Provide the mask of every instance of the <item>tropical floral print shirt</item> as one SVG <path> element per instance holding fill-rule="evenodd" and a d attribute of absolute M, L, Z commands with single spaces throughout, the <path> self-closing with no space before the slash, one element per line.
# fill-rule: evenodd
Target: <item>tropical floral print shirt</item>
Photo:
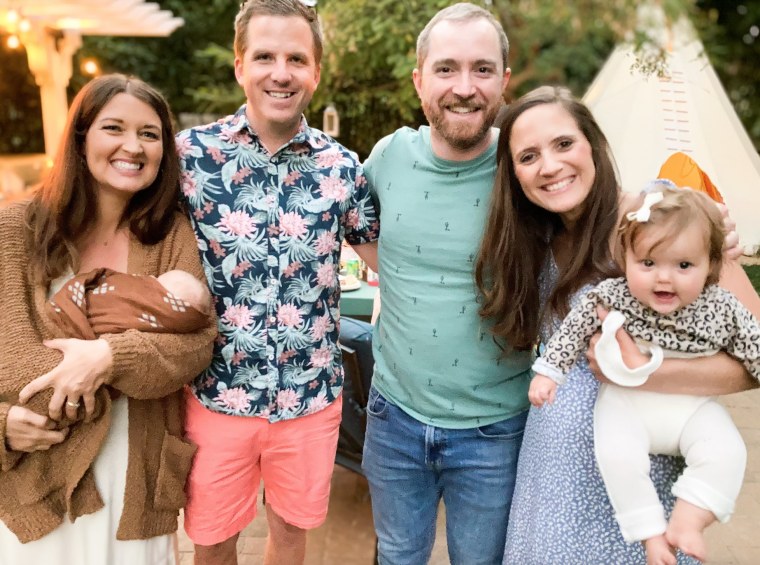
<path fill-rule="evenodd" d="M 340 247 L 344 237 L 350 245 L 376 241 L 380 227 L 358 156 L 318 130 L 309 127 L 303 118 L 297 135 L 271 156 L 261 143 L 247 120 L 244 104 L 235 114 L 214 123 L 183 131 L 176 136 L 182 171 L 181 187 L 195 229 L 205 271 L 215 302 L 219 328 L 212 364 L 191 385 L 196 396 L 207 408 L 226 414 L 263 417 L 272 422 L 294 418 L 323 410 L 341 395 L 343 376 L 338 336 L 340 290 L 338 280 Z"/>

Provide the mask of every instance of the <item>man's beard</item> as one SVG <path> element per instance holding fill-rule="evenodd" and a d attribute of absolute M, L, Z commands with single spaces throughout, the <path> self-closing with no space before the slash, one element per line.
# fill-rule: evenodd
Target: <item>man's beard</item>
<path fill-rule="evenodd" d="M 471 101 L 463 101 L 459 99 L 444 98 L 431 105 L 422 100 L 422 109 L 432 129 L 436 131 L 440 137 L 452 147 L 458 150 L 465 151 L 477 146 L 488 134 L 495 121 L 498 111 L 498 104 L 491 107 L 477 104 Z M 463 123 L 455 125 L 448 120 L 446 114 L 445 106 L 456 106 L 462 108 L 479 108 L 483 113 L 483 119 L 481 123 Z"/>

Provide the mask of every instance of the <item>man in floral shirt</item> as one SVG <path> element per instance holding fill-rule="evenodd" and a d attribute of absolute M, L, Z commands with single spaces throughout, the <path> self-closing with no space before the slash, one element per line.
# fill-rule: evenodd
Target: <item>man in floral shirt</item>
<path fill-rule="evenodd" d="M 361 165 L 355 155 L 318 130 L 309 127 L 302 115 L 319 81 L 322 44 L 315 12 L 296 0 L 250 0 L 242 5 L 235 22 L 235 74 L 248 99 L 236 114 L 214 123 L 179 133 L 178 144 L 183 171 L 182 188 L 195 227 L 203 263 L 219 319 L 219 336 L 212 365 L 193 382 L 187 405 L 187 435 L 199 447 L 188 483 L 185 528 L 196 545 L 196 563 L 236 563 L 235 549 L 238 533 L 255 517 L 258 483 L 264 479 L 270 535 L 264 563 L 302 563 L 307 529 L 320 525 L 325 519 L 341 412 L 342 366 L 338 344 L 339 260 L 341 242 L 345 238 L 374 269 L 379 225 Z"/>

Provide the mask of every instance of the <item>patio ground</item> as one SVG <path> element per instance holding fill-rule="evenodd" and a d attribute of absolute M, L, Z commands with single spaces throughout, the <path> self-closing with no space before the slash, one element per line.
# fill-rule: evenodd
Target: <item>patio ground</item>
<path fill-rule="evenodd" d="M 722 401 L 729 409 L 747 444 L 749 454 L 747 472 L 735 515 L 728 524 L 716 524 L 708 530 L 710 565 L 760 565 L 760 536 L 757 531 L 760 520 L 760 416 L 760 389 L 751 392 L 725 397 Z M 332 486 L 332 490 L 328 518 L 324 525 L 309 533 L 306 565 L 371 565 L 374 548 L 371 511 L 366 481 L 361 477 L 336 465 Z M 256 565 L 261 564 L 267 528 L 262 508 L 258 516 L 244 531 L 238 545 L 239 565 Z M 448 565 L 443 524 L 443 512 L 439 518 L 437 540 L 430 563 L 434 565 Z M 181 558 L 180 565 L 192 565 L 192 545 L 180 527 L 179 543 Z"/>

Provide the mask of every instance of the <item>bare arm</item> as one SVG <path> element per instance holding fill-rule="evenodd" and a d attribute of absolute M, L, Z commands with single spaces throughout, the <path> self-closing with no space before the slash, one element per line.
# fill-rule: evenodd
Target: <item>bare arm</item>
<path fill-rule="evenodd" d="M 673 394 L 689 394 L 703 396 L 715 396 L 745 391 L 758 386 L 757 381 L 751 377 L 742 364 L 726 353 L 721 352 L 711 356 L 697 359 L 665 359 L 660 368 L 654 372 L 640 389 Z M 625 364 L 630 367 L 639 367 L 648 360 L 638 349 L 630 337 L 621 328 L 617 335 Z M 594 356 L 594 348 L 600 336 L 596 335 L 592 339 L 587 355 L 590 368 L 600 382 L 611 383 L 599 369 Z"/>
<path fill-rule="evenodd" d="M 367 264 L 369 268 L 378 273 L 378 244 L 376 240 L 370 243 L 353 245 L 352 247 L 359 257 Z"/>
<path fill-rule="evenodd" d="M 757 381 L 751 377 L 742 364 L 727 354 L 722 352 L 715 355 L 698 359 L 669 359 L 664 361 L 662 366 L 651 376 L 647 383 L 640 388 L 653 391 L 678 394 L 689 394 L 703 396 L 715 396 L 741 392 L 758 386 Z"/>
<path fill-rule="evenodd" d="M 723 266 L 719 282 L 719 286 L 733 293 L 746 308 L 760 321 L 760 298 L 754 289 L 748 277 L 738 261 L 726 261 Z"/>
<path fill-rule="evenodd" d="M 735 393 L 758 387 L 758 382 L 752 377 L 741 363 L 726 353 L 721 352 L 712 356 L 698 359 L 666 359 L 663 363 L 640 388 L 663 393 L 714 396 Z M 750 310 L 754 316 L 760 319 L 760 299 L 754 290 L 745 272 L 736 259 L 739 247 L 734 224 L 725 207 L 721 205 L 726 233 L 725 255 L 729 258 L 724 264 L 719 282 L 720 286 L 734 293 L 744 306 Z M 627 367 L 637 367 L 642 365 L 648 360 L 640 351 L 628 334 L 621 329 L 616 335 Z M 601 382 L 610 382 L 600 371 L 594 357 L 594 349 L 599 337 L 598 333 L 592 338 L 587 355 L 590 368 Z M 621 194 L 621 210 L 630 205 L 630 198 Z M 607 314 L 599 313 L 602 319 Z"/>
<path fill-rule="evenodd" d="M 724 395 L 743 391 L 758 387 L 758 381 L 752 377 L 741 363 L 726 353 L 721 352 L 712 356 L 696 359 L 666 359 L 660 368 L 652 374 L 647 382 L 641 388 L 647 390 L 676 394 L 689 394 L 707 396 Z M 744 271 L 736 260 L 725 263 L 719 285 L 734 293 L 744 305 L 757 317 L 760 312 L 760 300 Z M 638 367 L 647 360 L 627 334 L 621 329 L 617 335 L 626 365 L 630 367 Z M 593 338 L 587 355 L 590 366 L 599 380 L 603 382 L 609 382 L 600 372 L 594 358 L 594 348 L 599 335 Z"/>

